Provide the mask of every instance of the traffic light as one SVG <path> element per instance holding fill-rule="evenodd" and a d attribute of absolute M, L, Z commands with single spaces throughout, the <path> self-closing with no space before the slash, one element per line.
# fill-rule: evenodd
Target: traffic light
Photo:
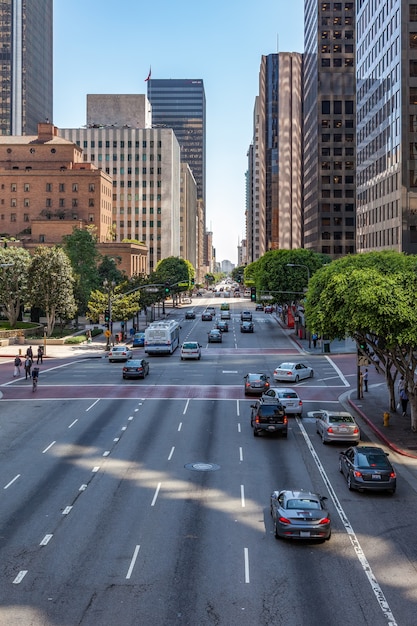
<path fill-rule="evenodd" d="M 110 310 L 108 309 L 106 309 L 104 313 L 104 317 L 105 323 L 109 323 L 110 321 Z"/>
<path fill-rule="evenodd" d="M 191 284 L 194 285 L 195 283 L 195 279 L 193 278 L 191 278 Z"/>
<path fill-rule="evenodd" d="M 170 286 L 169 282 L 166 282 L 165 285 L 165 296 L 169 296 L 170 294 Z"/>
<path fill-rule="evenodd" d="M 256 302 L 256 287 L 251 287 L 251 297 L 250 295 L 251 302 Z"/>
<path fill-rule="evenodd" d="M 237 276 L 237 282 L 240 283 L 241 283 L 242 277 L 239 273 Z"/>
<path fill-rule="evenodd" d="M 362 340 L 359 340 L 357 343 L 358 349 L 358 353 L 362 354 L 368 352 L 368 347 L 366 341 Z"/>

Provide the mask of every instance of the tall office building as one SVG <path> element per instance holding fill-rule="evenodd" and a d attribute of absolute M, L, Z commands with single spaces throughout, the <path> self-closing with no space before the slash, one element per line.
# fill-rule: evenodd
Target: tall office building
<path fill-rule="evenodd" d="M 0 76 L 0 135 L 37 135 L 38 123 L 52 121 L 53 111 L 53 0 L 0 0 L 0 43 L 1 53 Z"/>
<path fill-rule="evenodd" d="M 247 235 L 250 240 L 250 251 L 249 262 L 255 261 L 269 250 L 301 248 L 302 242 L 302 55 L 298 53 L 280 53 L 262 56 L 259 77 L 259 92 L 255 105 L 253 146 L 249 153 L 249 173 L 252 183 L 247 189 L 247 194 L 252 194 L 247 215 Z"/>
<path fill-rule="evenodd" d="M 147 95 L 152 107 L 152 122 L 154 127 L 173 128 L 181 149 L 181 161 L 188 163 L 197 184 L 197 198 L 202 199 L 205 206 L 206 192 L 206 106 L 203 80 L 179 79 L 150 79 L 147 83 Z"/>
<path fill-rule="evenodd" d="M 355 252 L 356 221 L 355 204 L 355 99 L 356 95 L 355 72 L 355 2 L 339 1 L 305 0 L 304 29 L 305 46 L 304 63 L 304 247 L 330 256 L 334 258 Z"/>
<path fill-rule="evenodd" d="M 388 249 L 417 255 L 417 3 L 406 0 L 393 0 L 381 3 L 363 0 L 358 3 L 357 16 L 357 250 L 361 252 Z"/>

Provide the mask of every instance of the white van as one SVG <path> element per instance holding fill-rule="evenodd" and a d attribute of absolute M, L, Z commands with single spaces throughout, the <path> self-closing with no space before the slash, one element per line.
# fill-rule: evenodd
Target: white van
<path fill-rule="evenodd" d="M 182 344 L 181 349 L 181 360 L 186 359 L 195 359 L 200 360 L 201 356 L 201 346 L 198 342 L 192 341 L 187 341 Z"/>

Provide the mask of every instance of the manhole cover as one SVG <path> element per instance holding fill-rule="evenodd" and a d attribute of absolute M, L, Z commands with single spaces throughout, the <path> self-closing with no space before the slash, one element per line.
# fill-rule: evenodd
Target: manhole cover
<path fill-rule="evenodd" d="M 214 471 L 220 469 L 220 466 L 216 464 L 210 463 L 204 463 L 199 462 L 195 463 L 190 463 L 185 465 L 185 468 L 188 469 L 196 471 Z"/>

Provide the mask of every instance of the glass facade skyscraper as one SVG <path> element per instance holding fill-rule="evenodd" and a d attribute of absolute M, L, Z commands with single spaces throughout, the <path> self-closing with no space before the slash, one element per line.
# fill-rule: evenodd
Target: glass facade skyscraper
<path fill-rule="evenodd" d="M 206 186 L 206 106 L 203 80 L 183 79 L 149 79 L 147 83 L 147 96 L 152 106 L 152 124 L 154 128 L 165 127 L 173 129 L 181 149 L 181 161 L 189 164 L 197 185 L 197 198 L 202 199 L 205 208 Z"/>
<path fill-rule="evenodd" d="M 53 109 L 53 0 L 0 0 L 0 134 L 5 135 L 37 135 L 38 123 L 49 119 L 52 123 Z"/>

